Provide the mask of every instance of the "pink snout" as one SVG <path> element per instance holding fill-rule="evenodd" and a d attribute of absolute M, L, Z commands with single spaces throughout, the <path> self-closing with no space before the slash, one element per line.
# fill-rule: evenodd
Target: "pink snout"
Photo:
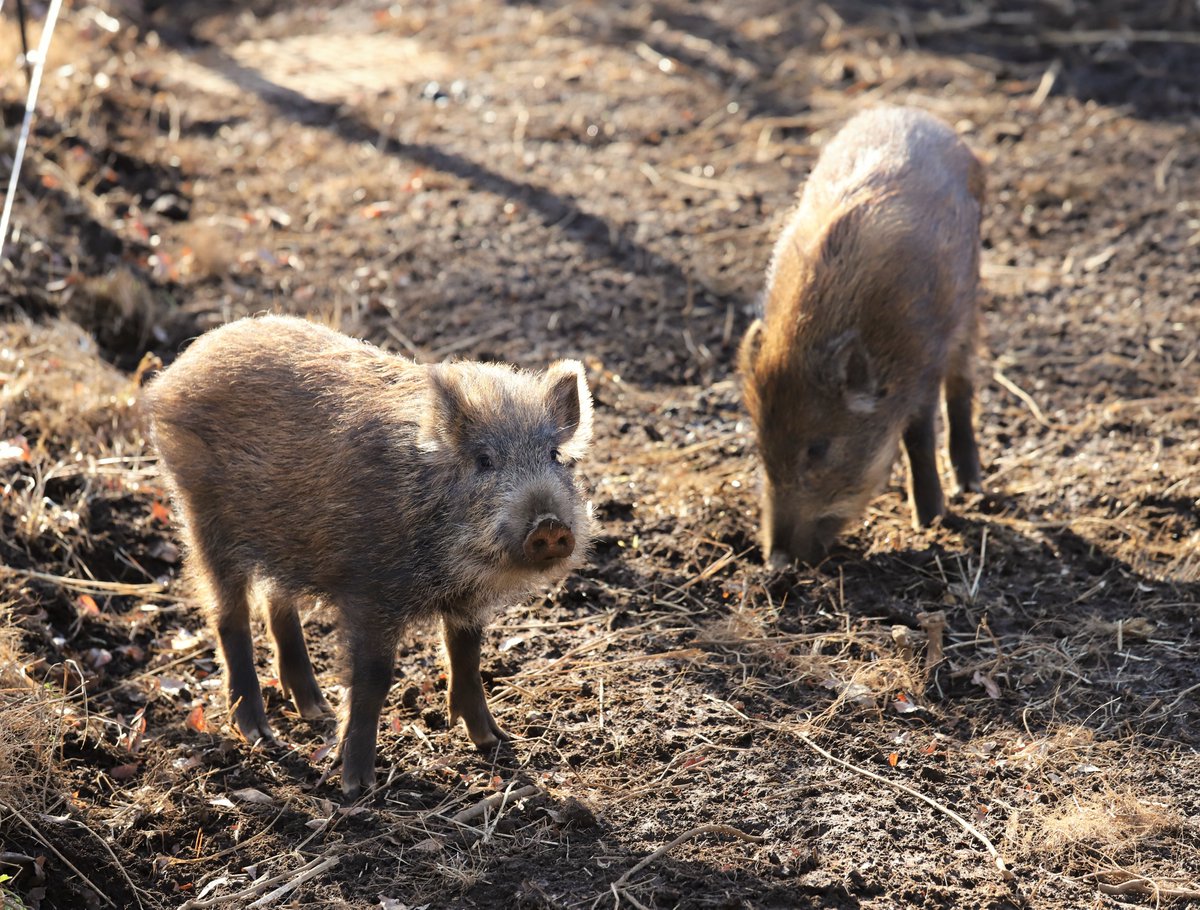
<path fill-rule="evenodd" d="M 534 563 L 547 563 L 567 558 L 572 554 L 575 546 L 575 538 L 571 529 L 558 519 L 549 517 L 541 519 L 525 538 L 523 549 L 526 559 Z"/>

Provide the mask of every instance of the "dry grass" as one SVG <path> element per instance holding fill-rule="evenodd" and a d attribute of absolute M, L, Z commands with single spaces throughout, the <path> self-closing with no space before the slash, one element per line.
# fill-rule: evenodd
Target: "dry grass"
<path fill-rule="evenodd" d="M 53 573 L 85 579 L 94 577 L 81 554 L 89 545 L 89 512 L 97 495 L 140 490 L 151 476 L 137 412 L 137 377 L 126 376 L 99 358 L 95 341 L 75 324 L 63 321 L 40 325 L 24 322 L 6 324 L 0 332 L 0 442 L 3 446 L 1 515 L 10 531 L 8 546 L 24 551 L 23 567 L 44 568 L 49 556 Z"/>
<path fill-rule="evenodd" d="M 11 626 L 7 607 L 0 616 L 0 696 L 0 805 L 46 809 L 52 797 L 61 796 L 56 779 L 58 726 L 53 706 L 47 692 L 27 677 L 23 668 L 26 659 L 18 650 L 18 632 Z M 10 817 L 5 822 L 6 827 L 13 821 Z"/>

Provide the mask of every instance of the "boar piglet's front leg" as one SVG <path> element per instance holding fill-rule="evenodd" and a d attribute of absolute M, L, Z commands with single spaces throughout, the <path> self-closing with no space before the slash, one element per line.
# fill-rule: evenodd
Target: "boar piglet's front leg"
<path fill-rule="evenodd" d="M 358 628 L 347 633 L 347 646 L 349 686 L 346 701 L 348 705 L 340 739 L 340 757 L 342 769 L 342 790 L 347 797 L 354 798 L 374 785 L 377 737 L 381 712 L 393 679 L 395 659 L 399 634 L 385 624 L 372 622 L 363 616 L 364 621 L 351 623 Z"/>
<path fill-rule="evenodd" d="M 490 750 L 500 742 L 511 738 L 500 729 L 488 707 L 480 673 L 480 658 L 483 630 L 481 625 L 471 622 L 462 624 L 448 617 L 443 617 L 443 636 L 449 664 L 448 710 L 450 723 L 454 724 L 460 717 L 464 721 L 469 737 L 479 750 Z"/>
<path fill-rule="evenodd" d="M 904 431 L 903 438 L 909 461 L 909 493 L 913 511 L 914 527 L 929 527 L 945 510 L 943 493 L 938 472 L 936 453 L 936 401 L 923 406 L 910 422 Z"/>

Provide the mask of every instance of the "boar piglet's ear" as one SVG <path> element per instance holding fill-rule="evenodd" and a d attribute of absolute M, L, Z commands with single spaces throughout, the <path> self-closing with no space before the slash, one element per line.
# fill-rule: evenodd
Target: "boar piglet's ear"
<path fill-rule="evenodd" d="M 866 348 L 857 329 L 852 329 L 835 337 L 829 345 L 827 366 L 831 380 L 842 392 L 849 410 L 861 414 L 869 414 L 876 409 L 878 394 L 878 386 L 869 352 Z"/>
<path fill-rule="evenodd" d="M 592 430 L 592 399 L 587 384 L 583 366 L 578 361 L 568 360 L 553 364 L 545 373 L 545 401 L 548 412 L 556 428 L 556 440 L 562 455 L 571 460 L 582 458 L 590 442 Z"/>
<path fill-rule="evenodd" d="M 739 347 L 738 358 L 738 370 L 744 376 L 751 376 L 762 350 L 765 334 L 765 325 L 762 319 L 755 319 L 748 329 Z"/>
<path fill-rule="evenodd" d="M 427 409 L 421 420 L 420 439 L 423 448 L 436 449 L 457 445 L 462 438 L 468 421 L 468 405 L 461 383 L 461 378 L 451 366 L 446 364 L 435 364 L 427 367 L 429 390 Z"/>

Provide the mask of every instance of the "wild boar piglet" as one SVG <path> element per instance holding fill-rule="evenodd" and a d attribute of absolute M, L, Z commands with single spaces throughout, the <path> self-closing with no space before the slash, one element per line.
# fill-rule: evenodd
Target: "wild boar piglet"
<path fill-rule="evenodd" d="M 981 470 L 972 417 L 983 174 L 981 163 L 953 131 L 930 114 L 907 108 L 877 108 L 855 116 L 826 146 L 804 187 L 800 201 L 777 242 L 767 278 L 763 317 L 751 324 L 738 353 L 744 396 L 756 433 L 764 472 L 761 525 L 763 552 L 775 564 L 818 561 L 846 524 L 859 516 L 886 481 L 902 440 L 908 457 L 910 499 L 916 524 L 926 526 L 945 511 L 936 455 L 936 419 L 944 386 L 951 462 L 962 490 L 981 490 Z"/>
<path fill-rule="evenodd" d="M 264 589 L 282 689 L 306 718 L 329 711 L 312 670 L 297 607 L 314 600 L 337 612 L 348 681 L 340 739 L 343 790 L 352 797 L 373 783 L 379 716 L 392 680 L 398 637 L 414 621 L 438 620 L 449 662 L 448 706 L 451 721 L 461 718 L 473 743 L 486 750 L 505 737 L 488 708 L 479 670 L 481 636 L 490 611 L 566 575 L 587 549 L 592 519 L 572 467 L 587 451 L 591 432 L 591 400 L 581 364 L 562 360 L 540 374 L 470 361 L 424 366 L 297 318 L 265 317 L 239 320 L 203 336 L 146 388 L 146 399 L 163 471 L 177 506 L 189 564 L 216 629 L 228 675 L 228 699 L 238 727 L 248 741 L 271 737 L 254 662 L 248 594 L 256 582 Z"/>

